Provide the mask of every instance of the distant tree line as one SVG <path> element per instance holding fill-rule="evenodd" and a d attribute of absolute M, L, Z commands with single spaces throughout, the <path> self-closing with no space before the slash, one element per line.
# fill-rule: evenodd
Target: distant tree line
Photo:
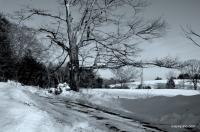
<path fill-rule="evenodd" d="M 112 72 L 114 76 L 115 81 L 116 85 L 117 83 L 121 85 L 117 87 L 121 88 L 128 88 L 127 84 L 126 83 L 133 81 L 139 76 L 138 73 L 139 73 L 138 70 L 133 67 L 129 66 L 125 66 L 127 67 L 121 67 L 117 69 L 113 69 Z"/>
<path fill-rule="evenodd" d="M 56 87 L 60 83 L 66 82 L 69 83 L 69 68 L 68 64 L 64 67 L 56 69 L 56 65 L 51 63 L 48 65 L 41 61 L 41 58 L 48 52 L 43 53 L 41 45 L 37 40 L 36 36 L 30 31 L 32 30 L 25 27 L 18 27 L 14 24 L 10 22 L 6 19 L 4 15 L 0 14 L 0 81 L 14 80 L 19 82 L 25 85 L 30 85 L 39 86 L 44 88 L 49 87 Z M 80 78 L 80 87 L 90 88 L 96 87 L 101 88 L 103 84 L 103 79 L 95 74 L 94 69 L 87 69 L 79 68 Z"/>

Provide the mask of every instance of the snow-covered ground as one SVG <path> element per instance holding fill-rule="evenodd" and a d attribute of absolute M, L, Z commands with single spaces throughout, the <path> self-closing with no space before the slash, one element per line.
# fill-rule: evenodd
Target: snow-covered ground
<path fill-rule="evenodd" d="M 183 131 L 183 127 L 190 127 L 198 131 L 200 127 L 200 92 L 195 90 L 173 89 L 82 89 L 79 93 L 62 89 L 64 91 L 59 95 L 55 95 L 48 93 L 48 90 L 39 90 L 38 88 L 29 86 L 21 86 L 21 84 L 13 82 L 9 82 L 7 83 L 0 83 L 0 127 L 2 132 L 11 132 L 15 131 L 20 132 L 71 132 L 92 132 L 132 130 L 135 131 L 151 131 L 150 126 L 156 127 L 170 131 Z M 158 130 L 160 129 L 155 129 L 153 131 Z"/>
<path fill-rule="evenodd" d="M 181 95 L 172 97 L 157 96 L 146 99 L 134 99 L 136 100 L 128 99 L 120 99 L 121 105 L 123 108 L 130 111 L 142 120 L 153 123 L 154 124 L 160 125 L 161 128 L 167 128 L 168 131 L 176 131 L 174 132 L 183 131 L 183 127 L 194 128 L 196 129 L 196 131 L 200 131 L 200 104 L 199 99 L 200 101 L 200 95 L 188 96 L 184 96 Z"/>
<path fill-rule="evenodd" d="M 141 121 L 146 121 L 162 128 L 175 132 L 179 131 L 182 132 L 185 127 L 198 129 L 199 131 L 200 125 L 200 91 L 195 90 L 177 89 L 91 89 L 87 90 L 83 89 L 78 97 L 77 94 L 67 93 L 60 96 L 69 96 L 73 98 L 76 95 L 75 99 L 83 100 L 87 103 L 91 104 L 95 104 L 106 107 L 110 107 L 114 110 L 119 109 L 117 110 L 127 111 L 131 112 L 130 116 Z"/>
<path fill-rule="evenodd" d="M 74 99 L 82 100 L 86 103 L 100 105 L 98 106 L 110 107 L 114 110 L 118 109 L 119 110 L 131 112 L 130 116 L 134 118 L 142 121 L 146 121 L 162 128 L 175 132 L 179 131 L 183 131 L 183 129 L 187 127 L 193 129 L 193 128 L 199 130 L 200 126 L 200 90 L 176 89 L 82 89 L 79 94 L 74 94 L 71 92 L 66 92 L 60 95 L 64 97 L 67 96 Z M 160 83 L 165 83 L 164 79 L 157 81 L 147 81 L 144 83 L 154 85 L 159 82 Z M 180 84 L 180 80 L 175 80 L 176 84 Z"/>
<path fill-rule="evenodd" d="M 80 92 L 85 96 L 85 95 L 93 97 L 92 95 L 94 95 L 99 98 L 103 98 L 105 99 L 110 97 L 111 98 L 124 98 L 133 99 L 144 98 L 148 98 L 156 96 L 165 96 L 170 97 L 179 95 L 190 96 L 200 94 L 200 91 L 196 90 L 192 90 L 178 89 L 94 89 L 86 90 L 88 89 L 84 89 Z"/>
<path fill-rule="evenodd" d="M 71 111 L 67 111 L 64 104 L 59 104 L 55 105 L 51 102 L 55 102 L 58 100 L 53 100 L 47 99 L 45 95 L 46 91 L 37 90 L 37 88 L 25 86 L 21 86 L 20 84 L 13 82 L 7 83 L 0 83 L 0 124 L 1 132 L 81 132 L 79 131 L 86 132 L 95 132 L 93 131 L 101 132 L 95 125 L 91 125 L 84 117 L 79 114 L 77 115 Z M 39 96 L 44 95 L 41 97 Z"/>
<path fill-rule="evenodd" d="M 167 80 L 147 80 L 149 81 L 145 81 L 143 82 L 145 86 L 149 86 L 153 89 L 161 89 L 165 88 L 165 84 L 167 83 Z M 175 85 L 176 83 L 176 88 L 181 89 L 193 89 L 193 85 L 190 80 L 183 79 L 185 80 L 178 79 L 174 79 Z M 141 82 L 139 81 L 135 81 L 137 82 L 131 82 L 125 84 L 131 89 L 136 89 Z M 115 85 L 110 85 L 111 88 L 114 88 L 116 86 L 120 86 L 120 84 L 113 84 Z M 200 88 L 200 84 L 198 84 L 199 89 Z"/>

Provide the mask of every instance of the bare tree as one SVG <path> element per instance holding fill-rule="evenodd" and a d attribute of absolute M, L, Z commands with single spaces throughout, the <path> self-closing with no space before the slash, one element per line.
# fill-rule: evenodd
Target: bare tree
<path fill-rule="evenodd" d="M 175 78 L 172 77 L 168 78 L 166 85 L 166 88 L 169 89 L 174 89 L 176 86 L 174 80 L 174 79 Z"/>
<path fill-rule="evenodd" d="M 170 71 L 166 74 L 166 78 L 169 80 L 170 78 L 174 78 L 172 79 L 176 78 L 176 74 L 175 71 Z"/>
<path fill-rule="evenodd" d="M 18 59 L 23 58 L 27 51 L 31 51 L 33 57 L 34 57 L 41 61 L 48 57 L 48 52 L 45 52 L 46 47 L 40 43 L 37 39 L 36 32 L 34 29 L 29 28 L 25 26 L 20 26 L 13 24 L 12 25 L 9 31 L 9 37 L 12 49 L 15 55 Z"/>
<path fill-rule="evenodd" d="M 194 89 L 197 90 L 197 84 L 199 83 L 200 75 L 200 61 L 198 60 L 189 60 L 184 63 L 188 64 L 184 67 L 184 70 L 185 74 L 188 74 L 190 79 L 190 80 L 193 84 Z"/>
<path fill-rule="evenodd" d="M 112 71 L 114 75 L 116 80 L 121 84 L 121 88 L 125 86 L 125 82 L 126 83 L 133 80 L 134 78 L 135 80 L 138 76 L 138 71 L 133 67 L 128 66 L 124 67 L 121 67 L 117 69 L 113 69 Z"/>
<path fill-rule="evenodd" d="M 142 9 L 148 5 L 148 1 L 147 3 L 146 0 L 59 0 L 59 11 L 48 11 L 43 9 L 33 8 L 29 7 L 18 12 L 18 16 L 22 22 L 35 16 L 42 16 L 42 19 L 46 18 L 50 22 L 49 25 L 45 25 L 40 26 L 38 31 L 44 34 L 51 40 L 51 44 L 55 44 L 63 50 L 63 55 L 65 56 L 63 62 L 69 60 L 70 78 L 70 86 L 73 90 L 78 91 L 79 81 L 80 55 L 82 51 L 86 49 L 90 51 L 90 57 L 86 57 L 90 60 L 81 59 L 87 62 L 91 62 L 90 65 L 84 65 L 85 68 L 118 68 L 126 65 L 130 65 L 140 67 L 141 63 L 136 61 L 135 58 L 138 52 L 137 43 L 143 40 L 147 40 L 160 37 L 162 34 L 163 29 L 165 29 L 165 22 L 160 19 L 161 18 L 146 21 L 139 16 Z"/>
<path fill-rule="evenodd" d="M 188 27 L 184 29 L 183 27 L 182 29 L 183 31 L 187 39 L 188 39 L 194 44 L 198 47 L 200 48 L 200 34 L 193 30 L 191 27 L 187 26 Z"/>
<path fill-rule="evenodd" d="M 177 70 L 179 70 L 181 75 L 184 75 L 185 71 L 184 72 L 184 67 L 182 67 Z M 183 77 L 182 79 L 181 77 L 182 81 L 182 88 L 185 89 L 185 78 Z M 178 78 L 181 79 L 180 78 L 180 74 Z"/>

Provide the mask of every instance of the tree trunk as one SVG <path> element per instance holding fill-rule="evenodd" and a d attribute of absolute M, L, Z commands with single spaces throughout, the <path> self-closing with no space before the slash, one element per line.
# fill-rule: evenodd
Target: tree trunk
<path fill-rule="evenodd" d="M 71 12 L 70 12 L 68 0 L 64 0 L 66 15 L 67 32 L 68 36 L 69 44 L 69 49 L 68 54 L 69 52 L 69 72 L 70 70 L 69 74 L 70 82 L 69 84 L 71 89 L 75 91 L 79 91 L 79 57 L 78 59 L 79 52 L 78 47 L 76 43 L 77 43 L 76 32 L 75 34 L 72 30 L 72 23 Z"/>
<path fill-rule="evenodd" d="M 194 90 L 197 90 L 197 80 L 194 80 L 193 82 L 194 86 Z"/>
<path fill-rule="evenodd" d="M 69 67 L 70 73 L 70 88 L 75 91 L 79 91 L 79 77 L 80 79 L 79 75 L 80 77 L 79 70 L 79 64 L 78 51 L 79 53 L 77 45 L 76 46 L 75 44 L 70 47 L 71 48 L 70 53 L 70 69 Z"/>
<path fill-rule="evenodd" d="M 121 88 L 123 88 L 123 82 L 119 82 L 121 83 Z"/>
<path fill-rule="evenodd" d="M 194 90 L 197 90 L 197 86 L 198 80 L 194 78 L 192 78 L 192 81 Z"/>

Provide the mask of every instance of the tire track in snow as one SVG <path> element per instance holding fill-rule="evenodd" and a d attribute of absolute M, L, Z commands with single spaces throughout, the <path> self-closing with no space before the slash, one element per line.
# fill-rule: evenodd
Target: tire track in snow
<path fill-rule="evenodd" d="M 49 100 L 48 101 L 48 102 L 53 105 L 58 107 L 62 106 L 66 107 L 66 110 L 75 116 L 79 116 L 79 114 L 81 119 L 81 115 L 85 115 L 87 120 L 88 121 L 93 123 L 91 124 L 97 124 L 102 127 L 103 126 L 109 130 L 109 132 L 167 132 L 146 122 L 141 122 L 137 121 L 130 117 L 117 113 L 103 109 L 98 107 L 85 104 L 75 101 L 67 101 L 62 99 L 46 97 L 40 96 Z"/>
<path fill-rule="evenodd" d="M 127 132 L 138 131 L 157 132 L 165 132 L 165 131 L 160 129 L 160 128 L 153 126 L 152 127 L 149 123 L 141 122 L 137 121 L 127 116 L 122 115 L 114 112 L 108 111 L 104 109 L 99 108 L 84 104 L 78 102 L 66 101 L 65 100 L 66 106 L 67 108 L 83 113 L 87 114 L 90 117 L 94 118 L 98 123 L 103 124 L 109 129 L 112 131 L 117 132 Z"/>

